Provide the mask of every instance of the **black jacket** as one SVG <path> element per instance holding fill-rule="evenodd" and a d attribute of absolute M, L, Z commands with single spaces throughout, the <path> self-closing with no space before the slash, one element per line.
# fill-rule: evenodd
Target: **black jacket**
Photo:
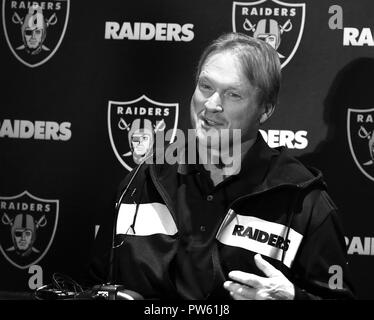
<path fill-rule="evenodd" d="M 295 159 L 289 156 L 284 148 L 270 149 L 260 137 L 250 151 L 254 172 L 263 172 L 259 183 L 237 197 L 228 207 L 216 236 L 210 255 L 212 268 L 208 271 L 212 279 L 211 288 L 206 298 L 219 299 L 229 298 L 227 291 L 223 289 L 223 282 L 228 279 L 228 273 L 233 270 L 239 270 L 264 276 L 254 263 L 253 256 L 258 253 L 279 270 L 295 285 L 295 299 L 346 299 L 353 298 L 353 289 L 349 273 L 344 238 L 336 207 L 328 196 L 321 173 L 315 169 L 308 169 Z M 118 216 L 117 231 L 115 242 L 118 246 L 114 251 L 113 269 L 115 282 L 141 294 L 146 298 L 177 299 L 186 299 L 182 292 L 177 291 L 174 281 L 176 251 L 181 244 L 180 235 L 178 231 L 176 195 L 178 191 L 178 165 L 152 165 L 144 164 L 140 168 L 122 200 Z M 96 241 L 97 249 L 90 268 L 90 273 L 96 283 L 105 282 L 108 278 L 112 226 L 100 227 Z M 134 169 L 121 184 L 119 196 L 134 174 Z"/>

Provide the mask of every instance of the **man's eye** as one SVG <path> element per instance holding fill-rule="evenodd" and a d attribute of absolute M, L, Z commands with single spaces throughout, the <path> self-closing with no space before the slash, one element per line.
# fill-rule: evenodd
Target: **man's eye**
<path fill-rule="evenodd" d="M 212 88 L 209 84 L 205 83 L 199 83 L 199 87 L 203 90 L 207 91 L 212 90 Z"/>
<path fill-rule="evenodd" d="M 228 91 L 230 92 L 226 92 L 226 94 L 229 98 L 234 99 L 241 99 L 241 95 L 235 92 Z"/>

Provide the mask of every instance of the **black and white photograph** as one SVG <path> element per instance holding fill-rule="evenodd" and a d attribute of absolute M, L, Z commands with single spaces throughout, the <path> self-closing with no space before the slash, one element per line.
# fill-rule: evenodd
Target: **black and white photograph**
<path fill-rule="evenodd" d="M 248 1 L 218 0 L 117 0 L 95 1 L 53 0 L 1 0 L 0 67 L 2 80 L 0 116 L 0 301 L 11 303 L 67 300 L 104 307 L 109 304 L 132 309 L 137 319 L 236 319 L 261 303 L 261 313 L 287 305 L 316 310 L 329 301 L 338 309 L 355 301 L 374 300 L 374 218 L 372 210 L 374 190 L 374 2 L 370 0 L 258 0 Z"/>

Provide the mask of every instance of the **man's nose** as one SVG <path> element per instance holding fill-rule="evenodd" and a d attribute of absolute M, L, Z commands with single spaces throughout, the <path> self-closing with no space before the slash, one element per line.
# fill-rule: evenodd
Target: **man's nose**
<path fill-rule="evenodd" d="M 216 112 L 221 112 L 223 111 L 221 98 L 218 92 L 217 91 L 213 93 L 204 104 L 207 110 L 207 111 Z"/>

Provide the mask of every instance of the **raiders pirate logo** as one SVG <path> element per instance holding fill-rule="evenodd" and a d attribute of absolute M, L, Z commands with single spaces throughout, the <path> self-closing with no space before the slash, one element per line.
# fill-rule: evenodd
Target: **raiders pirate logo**
<path fill-rule="evenodd" d="M 45 255 L 48 251 L 53 241 L 58 221 L 59 207 L 59 201 L 39 198 L 34 196 L 27 191 L 12 197 L 0 197 L 0 251 L 9 262 L 17 268 L 24 269 L 39 262 Z"/>
<path fill-rule="evenodd" d="M 277 0 L 261 0 L 252 2 L 233 2 L 232 17 L 233 31 L 247 34 L 255 38 L 261 39 L 268 43 L 277 51 L 280 59 L 282 68 L 286 66 L 292 58 L 297 50 L 302 37 L 305 20 L 305 3 L 288 3 Z"/>
<path fill-rule="evenodd" d="M 374 181 L 374 108 L 370 109 L 355 109 L 349 108 L 347 116 L 347 128 L 348 140 L 351 153 L 356 164 L 362 173 L 371 180 Z"/>
<path fill-rule="evenodd" d="M 50 59 L 57 50 L 61 43 L 66 30 L 68 20 L 70 0 L 63 0 L 43 2 L 31 1 L 7 0 L 3 0 L 2 11 L 3 26 L 6 39 L 10 49 L 17 59 L 28 67 L 36 67 L 41 65 Z"/>
<path fill-rule="evenodd" d="M 153 153 L 155 141 L 154 136 L 159 131 L 163 131 L 167 140 L 168 136 L 167 132 L 171 130 L 170 140 L 169 143 L 173 143 L 177 128 L 179 109 L 179 103 L 165 103 L 157 102 L 144 95 L 132 101 L 109 101 L 108 106 L 108 128 L 111 145 L 116 156 L 119 161 L 126 169 L 130 171 L 144 159 Z"/>

